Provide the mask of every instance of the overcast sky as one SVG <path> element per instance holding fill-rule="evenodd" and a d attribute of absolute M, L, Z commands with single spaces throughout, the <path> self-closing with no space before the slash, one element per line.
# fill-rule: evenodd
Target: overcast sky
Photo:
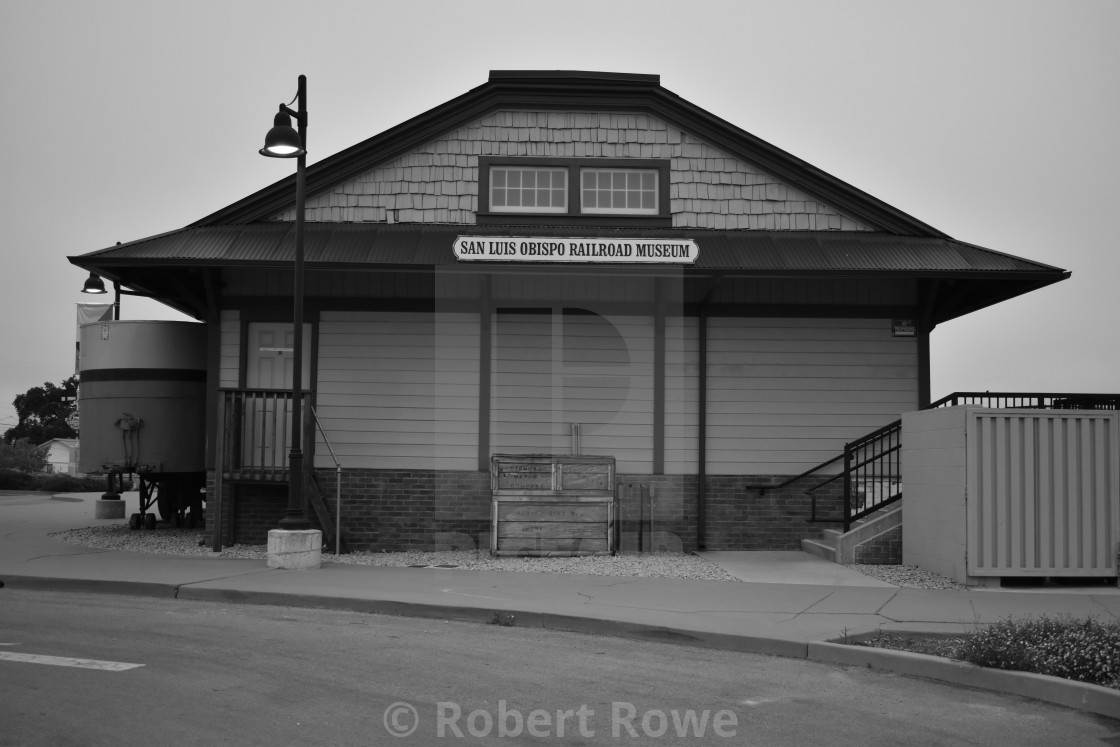
<path fill-rule="evenodd" d="M 309 76 L 310 164 L 484 83 L 490 69 L 575 69 L 659 74 L 664 88 L 960 240 L 1072 270 L 1072 279 L 938 327 L 932 338 L 932 395 L 964 390 L 1120 392 L 1120 254 L 1116 226 L 1120 211 L 1120 3 L 1113 0 L 928 0 L 615 2 L 611 0 L 346 2 L 101 0 L 0 0 L 0 69 L 4 70 L 1 118 L 5 147 L 0 175 L 4 225 L 0 367 L 0 430 L 15 423 L 12 399 L 29 388 L 73 374 L 76 304 L 92 300 L 78 292 L 86 276 L 65 258 L 181 227 L 292 173 L 292 162 L 262 158 L 257 153 L 279 102 L 293 98 L 298 74 Z M 125 296 L 124 319 L 180 318 L 155 303 Z"/>

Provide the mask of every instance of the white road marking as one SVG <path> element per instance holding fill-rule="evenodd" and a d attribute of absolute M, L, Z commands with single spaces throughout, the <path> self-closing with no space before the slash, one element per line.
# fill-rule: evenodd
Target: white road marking
<path fill-rule="evenodd" d="M 0 652 L 0 661 L 12 661 L 48 665 L 74 667 L 110 671 L 121 671 L 144 666 L 143 664 L 128 663 L 42 655 L 20 653 Z"/>
<path fill-rule="evenodd" d="M 778 702 L 779 699 L 765 698 L 756 698 L 752 699 L 746 699 L 740 702 L 742 705 L 751 706 L 753 707 L 773 702 Z"/>

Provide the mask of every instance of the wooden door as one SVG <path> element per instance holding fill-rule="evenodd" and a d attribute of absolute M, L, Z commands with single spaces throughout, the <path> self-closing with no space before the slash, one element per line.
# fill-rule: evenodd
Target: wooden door
<path fill-rule="evenodd" d="M 242 453 L 245 466 L 261 470 L 283 470 L 286 466 L 286 456 L 290 446 L 291 416 L 290 392 L 293 384 L 294 358 L 294 329 L 291 323 L 259 322 L 248 325 L 246 374 L 246 389 L 275 390 L 249 397 L 246 401 L 242 433 Z M 303 351 L 301 387 L 305 389 L 310 386 L 311 354 L 311 324 L 305 324 L 302 343 Z"/>

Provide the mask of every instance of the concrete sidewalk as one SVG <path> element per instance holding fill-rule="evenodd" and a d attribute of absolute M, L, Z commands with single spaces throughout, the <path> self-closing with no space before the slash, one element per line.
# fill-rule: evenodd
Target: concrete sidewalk
<path fill-rule="evenodd" d="M 1120 691 L 1059 681 L 1052 678 L 982 670 L 961 663 L 827 642 L 877 631 L 969 632 L 979 624 L 1042 614 L 1120 618 L 1120 591 L 1112 587 L 1060 591 L 933 591 L 896 588 L 804 553 L 711 553 L 705 555 L 744 581 L 732 582 L 327 564 L 315 571 L 268 570 L 265 561 L 201 556 L 175 556 L 92 549 L 58 542 L 48 535 L 61 530 L 122 521 L 93 519 L 95 495 L 65 496 L 0 494 L 0 578 L 8 587 L 175 597 L 182 599 L 314 607 L 471 621 L 490 621 L 496 613 L 512 615 L 515 624 L 853 664 L 919 668 L 905 672 L 985 687 L 979 672 L 1028 679 L 1028 692 L 1003 684 L 998 688 L 1120 718 Z M 1062 700 L 1046 694 L 1055 689 L 1063 690 Z"/>

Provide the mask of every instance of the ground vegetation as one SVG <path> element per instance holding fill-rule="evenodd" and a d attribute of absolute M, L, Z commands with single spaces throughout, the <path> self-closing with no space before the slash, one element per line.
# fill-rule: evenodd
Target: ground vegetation
<path fill-rule="evenodd" d="M 1120 689 L 1120 620 L 1102 621 L 1096 618 L 1075 618 L 1065 615 L 1053 617 L 1043 616 L 1025 619 L 1009 619 L 995 624 L 979 627 L 974 632 L 957 636 L 937 636 L 912 633 L 881 633 L 855 644 L 879 648 L 906 651 L 944 657 L 991 668 L 1036 673 Z"/>

